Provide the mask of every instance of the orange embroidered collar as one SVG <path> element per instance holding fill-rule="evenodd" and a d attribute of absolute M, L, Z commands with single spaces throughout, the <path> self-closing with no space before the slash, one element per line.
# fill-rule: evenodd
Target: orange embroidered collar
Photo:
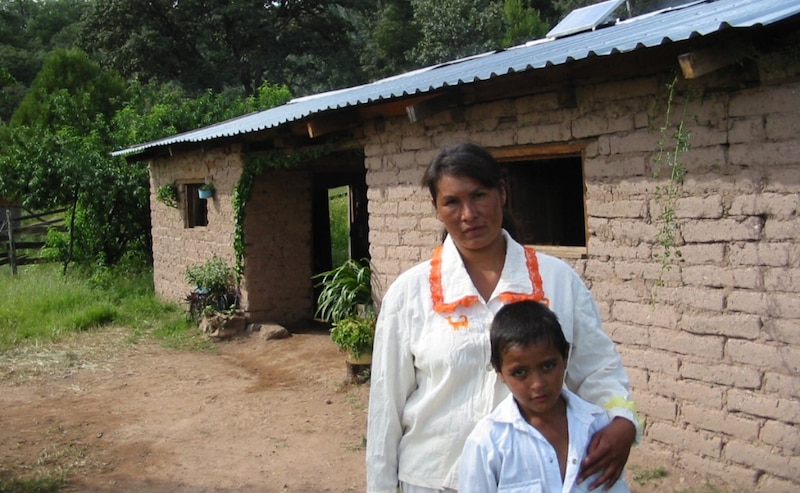
<path fill-rule="evenodd" d="M 431 262 L 431 270 L 429 280 L 434 311 L 438 313 L 451 313 L 459 306 L 468 307 L 478 301 L 478 296 L 472 295 L 465 296 L 450 303 L 445 303 L 442 282 L 442 257 L 443 245 L 439 245 L 434 252 Z M 529 293 L 503 292 L 499 296 L 503 303 L 508 303 L 526 300 L 541 301 L 546 301 L 542 285 L 542 281 L 534 248 L 525 246 L 524 249 L 527 268 L 533 291 Z"/>

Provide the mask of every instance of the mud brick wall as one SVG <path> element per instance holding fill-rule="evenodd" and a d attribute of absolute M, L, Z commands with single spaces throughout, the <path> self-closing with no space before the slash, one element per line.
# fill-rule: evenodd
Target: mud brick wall
<path fill-rule="evenodd" d="M 313 313 L 312 248 L 312 188 L 309 168 L 296 169 L 269 169 L 257 178 L 245 211 L 245 253 L 243 295 L 243 304 L 248 308 L 248 318 L 252 321 L 286 323 L 309 319 Z"/>
<path fill-rule="evenodd" d="M 187 266 L 207 262 L 214 254 L 225 260 L 231 267 L 235 265 L 235 256 L 233 248 L 234 216 L 231 200 L 231 194 L 240 176 L 242 167 L 237 146 L 229 146 L 209 152 L 197 151 L 176 155 L 167 159 L 155 159 L 150 162 L 150 203 L 153 241 L 154 273 L 154 282 L 156 293 L 165 300 L 184 303 L 185 297 L 195 288 L 186 282 L 184 273 Z M 212 182 L 215 187 L 213 199 L 207 201 L 208 209 L 208 225 L 204 227 L 186 228 L 186 201 L 184 183 Z M 172 208 L 156 200 L 156 191 L 160 185 L 177 182 L 179 191 L 178 208 Z"/>
<path fill-rule="evenodd" d="M 156 292 L 164 299 L 181 303 L 194 287 L 185 282 L 184 273 L 188 265 L 202 263 L 216 255 L 226 260 L 231 267 L 235 266 L 234 237 L 234 213 L 231 198 L 242 171 L 242 160 L 238 146 L 215 148 L 207 152 L 195 151 L 151 162 L 151 205 L 154 261 L 154 279 Z M 245 247 L 244 278 L 240 287 L 241 301 L 249 321 L 287 323 L 310 318 L 313 311 L 311 244 L 311 184 L 308 169 L 268 170 L 256 179 L 245 209 Z M 182 194 L 181 184 L 211 181 L 215 184 L 214 199 L 208 202 L 208 227 L 185 228 L 185 198 L 180 195 L 178 209 L 169 207 L 155 199 L 155 192 L 160 185 L 177 181 Z"/>
<path fill-rule="evenodd" d="M 679 226 L 678 246 L 683 256 L 666 272 L 652 256 L 661 250 L 656 241 L 659 209 L 654 190 L 665 181 L 652 178 L 664 113 L 665 85 L 673 79 L 667 74 L 576 87 L 576 106 L 563 108 L 556 91 L 447 111 L 414 124 L 402 118 L 372 123 L 366 128 L 365 154 L 368 173 L 371 254 L 380 285 L 386 288 L 401 271 L 430 257 L 442 227 L 435 218 L 428 193 L 418 185 L 425 167 L 444 145 L 470 140 L 490 147 L 587 141 L 584 163 L 589 234 L 588 258 L 570 262 L 592 289 L 603 316 L 606 330 L 617 344 L 631 379 L 633 394 L 646 424 L 644 441 L 633 453 L 673 463 L 741 485 L 746 491 L 800 491 L 800 185 L 800 84 L 794 78 L 742 84 L 735 70 L 693 81 L 686 117 L 692 148 L 680 158 L 689 172 L 674 208 Z M 689 93 L 683 85 L 673 104 L 681 108 Z"/>

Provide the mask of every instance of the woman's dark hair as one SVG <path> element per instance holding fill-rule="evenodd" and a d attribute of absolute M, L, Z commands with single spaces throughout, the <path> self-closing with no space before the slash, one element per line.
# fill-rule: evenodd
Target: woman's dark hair
<path fill-rule="evenodd" d="M 569 344 L 564 335 L 556 314 L 543 304 L 535 301 L 520 301 L 505 305 L 496 314 L 490 327 L 491 359 L 491 364 L 498 372 L 502 366 L 504 352 L 511 346 L 526 346 L 543 343 L 554 347 L 567 361 L 569 350 Z"/>
<path fill-rule="evenodd" d="M 432 199 L 436 200 L 438 191 L 437 186 L 440 179 L 445 175 L 465 176 L 473 179 L 489 188 L 494 188 L 506 192 L 506 197 L 508 191 L 500 166 L 488 150 L 483 147 L 473 143 L 462 143 L 445 148 L 440 154 L 435 157 L 424 173 L 421 184 L 429 189 Z M 512 238 L 519 241 L 517 236 L 519 228 L 508 207 L 504 204 L 503 211 L 503 228 L 507 230 Z"/>

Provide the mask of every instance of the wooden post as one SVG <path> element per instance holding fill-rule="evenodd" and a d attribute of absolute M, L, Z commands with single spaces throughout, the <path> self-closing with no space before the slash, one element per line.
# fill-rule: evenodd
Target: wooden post
<path fill-rule="evenodd" d="M 9 264 L 12 270 L 12 275 L 16 276 L 17 272 L 15 252 L 15 246 L 14 239 L 13 224 L 10 209 L 6 209 L 6 218 L 8 226 L 9 248 Z"/>

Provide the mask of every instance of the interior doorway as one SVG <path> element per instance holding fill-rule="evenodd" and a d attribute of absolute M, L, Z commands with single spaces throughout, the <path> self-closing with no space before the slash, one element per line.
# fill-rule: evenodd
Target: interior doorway
<path fill-rule="evenodd" d="M 325 161 L 314 168 L 313 185 L 313 275 L 330 270 L 350 258 L 358 260 L 369 259 L 369 234 L 367 202 L 366 172 L 361 154 L 349 153 Z M 320 288 L 314 287 L 314 304 L 316 310 L 316 301 Z"/>

